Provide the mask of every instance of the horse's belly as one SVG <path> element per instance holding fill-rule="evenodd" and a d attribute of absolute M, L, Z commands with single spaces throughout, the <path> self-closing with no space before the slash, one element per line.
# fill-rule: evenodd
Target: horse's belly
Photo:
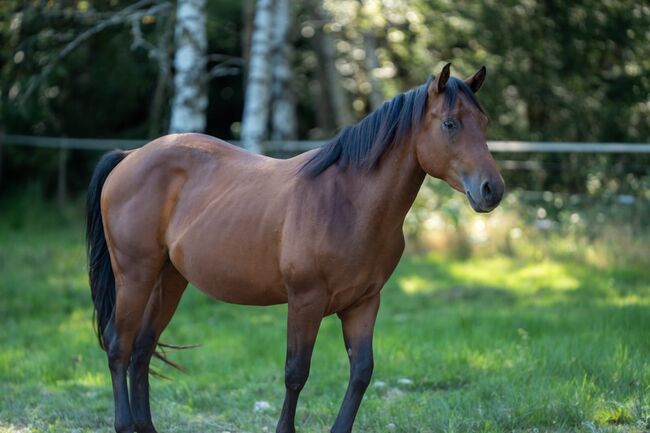
<path fill-rule="evenodd" d="M 272 269 L 271 263 L 249 257 L 248 260 L 225 249 L 215 249 L 210 253 L 206 254 L 197 250 L 196 246 L 178 244 L 170 252 L 170 257 L 174 265 L 187 280 L 206 294 L 219 300 L 230 303 L 249 305 L 271 305 L 287 302 L 286 290 L 279 277 Z"/>
<path fill-rule="evenodd" d="M 225 278 L 222 274 L 212 280 L 192 282 L 199 289 L 210 296 L 221 301 L 229 303 L 247 305 L 259 305 L 261 306 L 279 304 L 287 302 L 287 297 L 283 287 L 272 287 L 261 285 L 256 285 L 247 280 Z"/>
<path fill-rule="evenodd" d="M 287 296 L 278 265 L 277 241 L 274 235 L 278 230 L 263 227 L 263 218 L 259 218 L 256 222 L 252 219 L 234 217 L 226 220 L 213 215 L 193 225 L 180 236 L 171 242 L 169 253 L 172 263 L 188 281 L 210 296 L 226 302 L 249 305 L 269 305 L 287 302 Z"/>

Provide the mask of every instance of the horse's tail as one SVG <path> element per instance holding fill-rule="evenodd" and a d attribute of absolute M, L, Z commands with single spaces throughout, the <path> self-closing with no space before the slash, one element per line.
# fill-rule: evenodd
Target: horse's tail
<path fill-rule="evenodd" d="M 94 171 L 88 188 L 86 214 L 86 231 L 87 253 L 91 294 L 94 306 L 94 318 L 95 328 L 100 347 L 106 350 L 102 335 L 114 311 L 115 303 L 115 280 L 105 236 L 101 211 L 101 193 L 105 182 L 110 172 L 126 157 L 127 151 L 115 150 L 106 154 L 101 158 Z"/>

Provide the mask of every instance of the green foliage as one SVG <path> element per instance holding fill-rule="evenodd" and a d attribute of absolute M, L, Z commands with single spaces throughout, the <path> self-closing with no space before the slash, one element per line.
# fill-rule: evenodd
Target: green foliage
<path fill-rule="evenodd" d="M 418 254 L 405 257 L 384 292 L 376 334 L 376 365 L 374 378 L 362 405 L 356 431 L 419 433 L 446 432 L 645 432 L 650 421 L 650 402 L 647 391 L 650 384 L 650 348 L 648 343 L 650 284 L 646 267 L 597 267 L 566 257 L 513 257 L 497 253 L 489 257 L 460 261 L 438 254 Z M 0 336 L 0 432 L 105 432 L 112 425 L 112 396 L 105 355 L 97 346 L 91 324 L 91 304 L 85 271 L 80 208 L 59 215 L 46 204 L 33 200 L 33 208 L 41 211 L 25 214 L 19 227 L 4 212 L 0 221 L 0 315 L 3 319 Z M 164 338 L 178 344 L 202 343 L 200 348 L 171 354 L 190 371 L 186 374 L 155 366 L 172 380 L 153 379 L 153 413 L 160 429 L 169 432 L 235 431 L 240 432 L 272 432 L 282 403 L 286 306 L 259 308 L 228 305 L 213 301 L 190 286 Z M 348 369 L 337 318 L 329 316 L 322 325 L 308 383 L 302 395 L 297 417 L 301 432 L 321 432 L 330 427 L 345 391 Z M 253 412 L 255 401 L 270 401 L 270 411 Z M 11 204 L 18 216 L 22 205 Z"/>
<path fill-rule="evenodd" d="M 454 62 L 457 75 L 468 76 L 482 64 L 487 65 L 488 78 L 481 92 L 481 98 L 493 118 L 491 133 L 493 139 L 588 141 L 645 141 L 650 133 L 649 101 L 650 37 L 645 30 L 650 24 L 650 9 L 644 4 L 625 0 L 609 2 L 586 0 L 575 2 L 521 0 L 474 2 L 463 1 L 391 2 L 368 1 L 363 8 L 356 0 L 325 2 L 336 18 L 331 30 L 341 40 L 342 56 L 341 73 L 351 77 L 348 88 L 363 100 L 367 88 L 358 84 L 366 80 L 358 49 L 362 46 L 362 32 L 371 29 L 382 43 L 379 49 L 383 68 L 378 72 L 385 85 L 387 94 L 421 83 L 426 75 L 433 73 L 446 61 Z"/>
<path fill-rule="evenodd" d="M 647 141 L 650 133 L 650 9 L 645 3 L 628 0 L 602 1 L 517 0 L 480 2 L 436 0 L 431 1 L 325 0 L 324 4 L 333 20 L 324 27 L 335 40 L 338 71 L 358 118 L 369 112 L 372 75 L 377 79 L 386 98 L 421 83 L 447 61 L 453 61 L 456 75 L 467 76 L 485 63 L 489 76 L 479 96 L 491 116 L 490 139 L 582 141 Z M 74 37 L 132 3 L 120 0 L 26 2 L 6 0 L 0 6 L 0 114 L 5 132 L 30 134 L 120 138 L 158 135 L 166 129 L 167 104 L 152 104 L 161 75 L 155 63 L 142 48 L 132 47 L 133 38 L 129 24 L 111 26 L 96 34 L 55 64 L 51 74 L 42 80 L 36 79 Z M 609 158 L 559 155 L 525 156 L 544 165 L 532 180 L 529 172 L 510 172 L 509 185 L 532 189 L 573 190 L 585 184 L 584 164 L 605 166 L 604 177 L 614 179 L 633 174 L 636 181 L 647 172 L 648 158 L 627 157 Z M 314 20 L 312 3 L 296 2 L 294 90 L 299 106 L 301 138 L 308 138 L 313 130 L 322 130 L 325 105 L 318 95 L 320 67 L 313 49 Z M 246 2 L 231 0 L 208 1 L 209 53 L 245 58 L 245 34 L 251 15 L 243 12 Z M 207 132 L 227 139 L 237 134 L 244 92 L 242 76 L 216 77 L 209 85 L 210 101 Z M 15 185 L 34 178 L 44 185 L 50 185 L 57 161 L 50 151 L 30 150 L 29 157 L 12 148 L 5 149 L 4 163 Z M 144 18 L 140 24 L 145 38 L 154 44 L 166 36 L 166 28 L 173 23 L 170 8 L 160 15 Z M 96 155 L 73 151 L 72 175 L 85 178 Z M 376 39 L 379 67 L 371 71 L 365 62 L 364 34 Z M 171 96 L 170 82 L 162 83 L 164 100 Z M 35 82 L 33 94 L 25 94 Z"/>
<path fill-rule="evenodd" d="M 331 30 L 339 42 L 340 60 L 338 65 L 347 89 L 355 100 L 359 117 L 367 112 L 369 105 L 368 71 L 364 69 L 363 32 L 371 29 L 380 44 L 378 49 L 381 66 L 374 73 L 380 80 L 387 96 L 422 83 L 428 74 L 437 74 L 444 63 L 453 62 L 455 76 L 468 77 L 484 63 L 489 73 L 479 96 L 491 119 L 487 138 L 495 140 L 626 142 L 647 142 L 650 135 L 650 35 L 650 9 L 645 4 L 624 0 L 607 2 L 588 0 L 573 2 L 532 0 L 486 1 L 480 2 L 443 0 L 407 2 L 365 1 L 347 0 L 326 2 L 334 18 Z M 603 182 L 616 181 L 631 175 L 637 181 L 648 174 L 649 157 L 634 155 L 620 156 L 499 154 L 500 159 L 534 161 L 541 167 L 532 172 L 525 170 L 508 171 L 506 179 L 510 189 L 547 190 L 583 193 L 588 175 L 600 176 Z"/>
<path fill-rule="evenodd" d="M 437 249 L 460 259 L 476 256 L 482 257 L 498 254 L 534 260 L 548 258 L 577 261 L 601 267 L 635 265 L 650 268 L 650 257 L 647 253 L 647 246 L 650 239 L 650 177 L 636 178 L 629 174 L 623 181 L 599 176 L 596 168 L 588 175 L 582 193 L 558 191 L 527 191 L 519 189 L 507 193 L 499 208 L 487 215 L 473 213 L 464 196 L 452 190 L 443 182 L 431 179 L 426 181 L 405 221 L 405 228 L 411 250 L 418 251 Z"/>

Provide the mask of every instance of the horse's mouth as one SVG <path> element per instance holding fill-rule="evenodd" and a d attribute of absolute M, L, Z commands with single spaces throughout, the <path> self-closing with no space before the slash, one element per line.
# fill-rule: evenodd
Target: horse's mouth
<path fill-rule="evenodd" d="M 465 190 L 465 194 L 472 208 L 475 212 L 482 213 L 486 213 L 491 211 L 495 207 L 489 208 L 484 208 L 479 205 L 474 199 L 471 194 L 469 190 Z"/>

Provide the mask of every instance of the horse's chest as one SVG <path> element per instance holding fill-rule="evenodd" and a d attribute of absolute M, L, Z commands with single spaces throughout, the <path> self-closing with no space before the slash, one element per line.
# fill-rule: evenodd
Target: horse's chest
<path fill-rule="evenodd" d="M 351 239 L 321 246 L 314 255 L 315 260 L 311 267 L 303 269 L 305 274 L 309 274 L 318 278 L 324 285 L 328 293 L 329 299 L 328 313 L 339 312 L 352 305 L 359 300 L 373 295 L 379 292 L 394 270 L 402 254 L 404 242 L 400 232 L 398 236 L 390 237 L 382 236 L 382 242 L 374 242 L 366 243 L 359 239 Z"/>

